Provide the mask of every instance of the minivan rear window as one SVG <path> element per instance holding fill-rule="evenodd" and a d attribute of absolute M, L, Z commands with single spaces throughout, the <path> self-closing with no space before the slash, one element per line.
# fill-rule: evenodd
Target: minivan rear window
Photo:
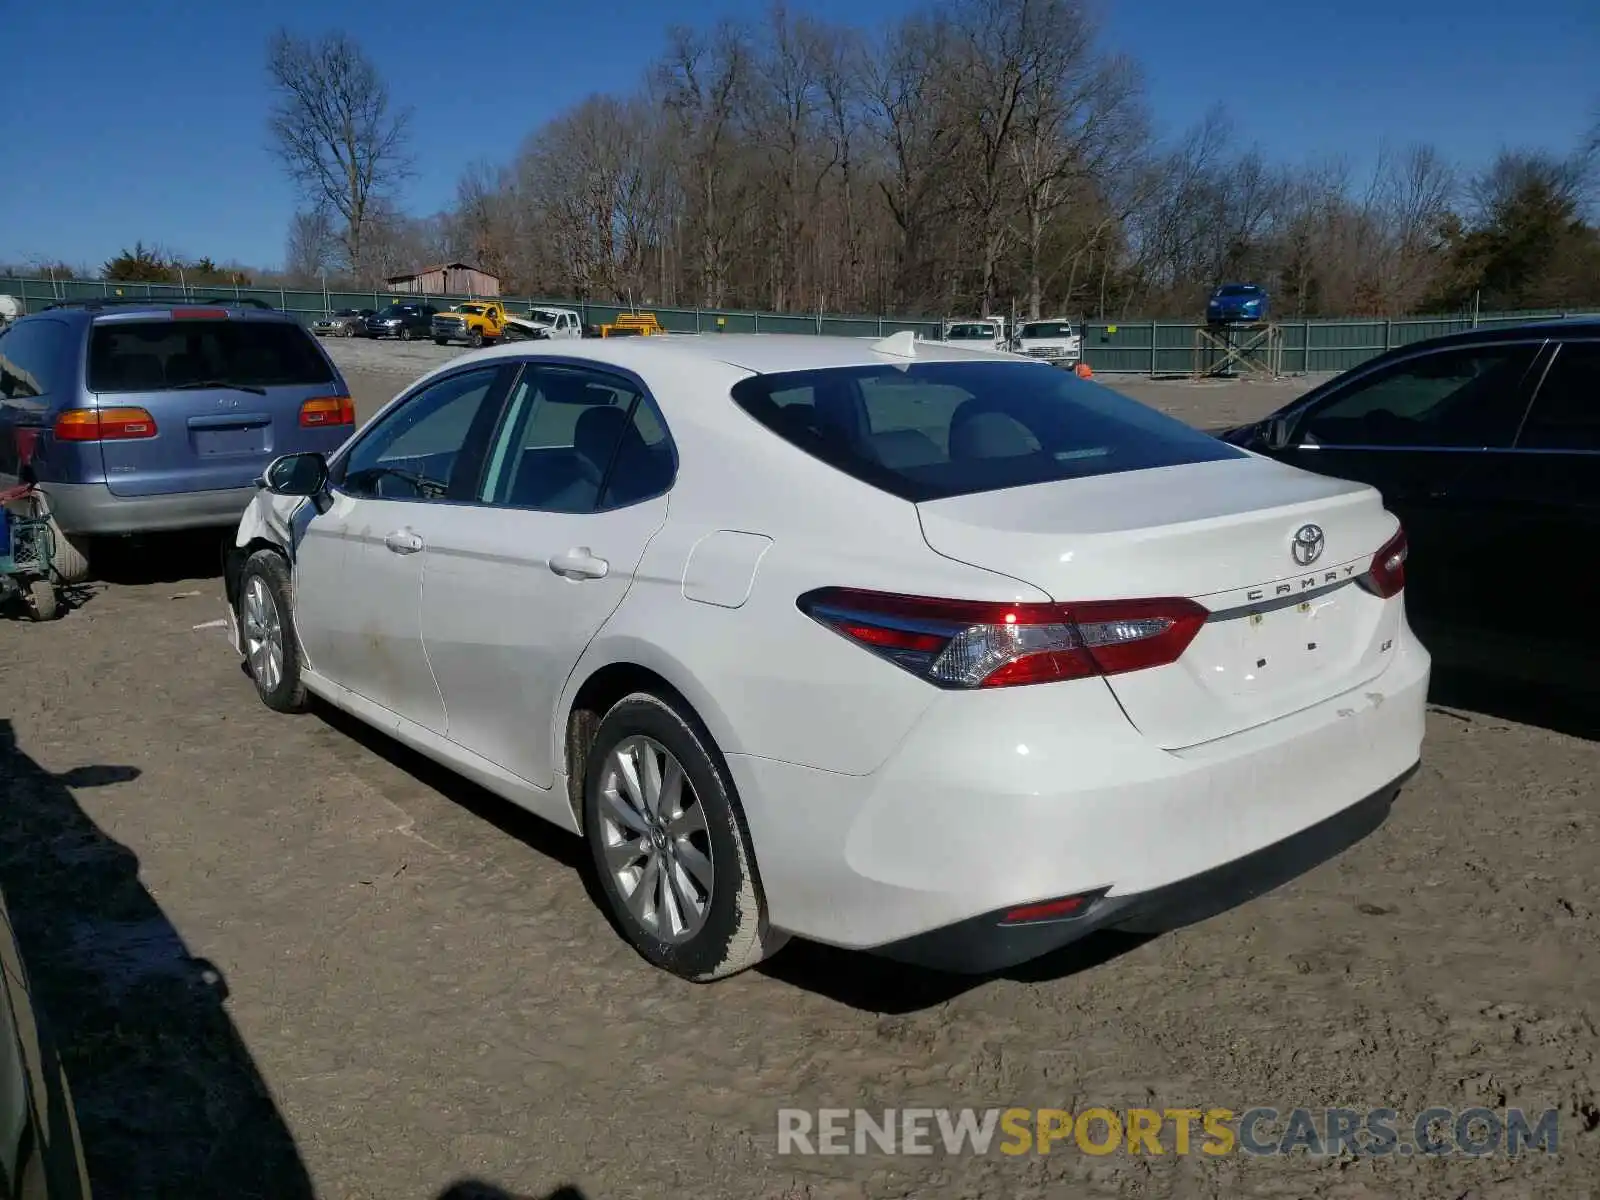
<path fill-rule="evenodd" d="M 1104 387 L 1044 364 L 998 361 L 834 368 L 753 376 L 733 386 L 732 398 L 748 414 L 787 441 L 850 476 L 911 502 L 1108 474 L 1245 457 L 1246 453 Z"/>
<path fill-rule="evenodd" d="M 219 319 L 197 320 L 107 321 L 94 327 L 89 348 L 88 389 L 100 393 L 153 391 L 211 382 L 260 387 L 323 385 L 333 380 L 332 370 L 305 329 L 291 322 Z"/>

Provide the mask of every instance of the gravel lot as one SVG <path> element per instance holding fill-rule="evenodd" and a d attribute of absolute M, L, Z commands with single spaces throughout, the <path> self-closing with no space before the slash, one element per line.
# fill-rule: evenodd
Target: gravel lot
<path fill-rule="evenodd" d="M 709 988 L 683 984 L 646 966 L 612 933 L 591 895 L 581 846 L 333 713 L 279 718 L 261 707 L 216 627 L 222 599 L 208 547 L 171 545 L 150 565 L 86 590 L 75 610 L 48 627 L 0 620 L 9 703 L 0 712 L 0 880 L 68 1062 L 99 1196 L 418 1198 L 505 1195 L 579 1197 L 879 1198 L 900 1197 L 1423 1197 L 1450 1200 L 1587 1195 L 1600 1175 L 1596 808 L 1600 740 L 1563 733 L 1560 713 L 1512 721 L 1494 693 L 1460 709 L 1446 693 L 1431 716 L 1425 762 L 1386 823 L 1361 845 L 1277 892 L 1196 927 L 1148 940 L 1108 935 L 998 979 L 945 978 L 796 942 L 764 968 Z M 1459 1109 L 1476 1105 L 1561 1110 L 1559 1156 L 1341 1159 L 1178 1156 L 1086 1155 L 1068 1144 L 1042 1155 L 779 1157 L 778 1108 L 956 1106 L 1223 1108 L 1325 1106 Z M 1203 426 L 1270 411 L 1298 385 L 1114 384 Z M 365 417 L 426 365 L 460 351 L 360 342 L 334 344 Z"/>

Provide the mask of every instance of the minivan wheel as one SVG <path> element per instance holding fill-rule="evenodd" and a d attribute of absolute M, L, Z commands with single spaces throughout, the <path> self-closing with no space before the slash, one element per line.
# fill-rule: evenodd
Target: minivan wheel
<path fill-rule="evenodd" d="M 710 982 L 752 967 L 780 947 L 787 937 L 768 927 L 764 902 L 754 870 L 754 855 L 732 781 L 706 730 L 696 719 L 655 694 L 640 692 L 621 699 L 601 720 L 585 764 L 584 829 L 611 917 L 625 938 L 651 963 L 691 981 Z"/>
<path fill-rule="evenodd" d="M 49 519 L 48 530 L 51 540 L 51 569 L 56 579 L 62 584 L 71 585 L 82 583 L 88 579 L 90 574 L 90 563 L 82 545 L 73 542 L 61 529 L 59 524 L 50 512 L 47 497 L 36 491 L 27 499 L 26 512 L 29 517 Z"/>
<path fill-rule="evenodd" d="M 264 704 L 276 711 L 289 713 L 305 710 L 308 696 L 301 680 L 299 645 L 292 625 L 291 585 L 287 562 L 277 551 L 261 550 L 249 556 L 240 575 L 238 620 L 246 667 Z"/>

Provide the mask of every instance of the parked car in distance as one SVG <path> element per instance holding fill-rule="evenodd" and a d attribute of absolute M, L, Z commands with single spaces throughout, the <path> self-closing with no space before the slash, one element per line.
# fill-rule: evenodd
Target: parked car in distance
<path fill-rule="evenodd" d="M 316 319 L 311 324 L 311 331 L 318 336 L 352 337 L 365 335 L 365 321 L 376 314 L 376 310 L 369 308 L 363 309 L 345 308 Z"/>
<path fill-rule="evenodd" d="M 1028 357 L 1039 358 L 1062 367 L 1072 367 L 1082 358 L 1082 338 L 1068 319 L 1057 319 L 1025 322 L 1019 326 L 1012 344 L 1013 351 Z"/>
<path fill-rule="evenodd" d="M 997 317 L 945 321 L 942 330 L 942 340 L 969 346 L 1003 350 L 1008 347 L 1004 321 Z"/>
<path fill-rule="evenodd" d="M 1244 452 L 1070 372 L 900 333 L 878 341 L 806 335 L 701 335 L 506 345 L 453 359 L 405 390 L 339 452 L 279 458 L 240 526 L 225 578 L 236 645 L 266 706 L 291 711 L 318 695 L 588 841 L 612 917 L 647 960 L 691 979 L 710 980 L 753 965 L 791 934 L 954 970 L 988 971 L 1042 954 L 1097 928 L 1178 924 L 1270 886 L 1369 831 L 1419 758 L 1430 658 L 1405 623 L 1405 537 L 1373 488 L 1311 474 Z"/>
<path fill-rule="evenodd" d="M 576 339 L 588 336 L 598 336 L 598 329 L 588 333 L 577 310 L 539 306 L 532 306 L 525 320 L 519 322 L 519 329 L 514 332 L 533 340 L 555 340 Z"/>
<path fill-rule="evenodd" d="M 432 321 L 440 310 L 434 305 L 416 302 L 397 302 L 367 318 L 365 323 L 366 335 L 373 338 L 394 338 L 405 341 L 428 338 L 432 336 Z"/>
<path fill-rule="evenodd" d="M 1229 283 L 1217 287 L 1208 299 L 1206 310 L 1206 322 L 1211 325 L 1255 324 L 1267 321 L 1270 311 L 1270 297 L 1264 289 L 1255 284 Z"/>
<path fill-rule="evenodd" d="M 0 334 L 0 488 L 35 481 L 54 522 L 56 570 L 68 583 L 87 574 L 87 540 L 100 536 L 234 525 L 255 494 L 254 482 L 272 458 L 294 450 L 334 451 L 354 429 L 354 410 L 346 383 L 315 339 L 295 317 L 275 310 L 217 302 L 87 300 L 63 303 L 22 319 Z"/>
<path fill-rule="evenodd" d="M 1432 646 L 1456 662 L 1491 674 L 1594 688 L 1600 657 L 1583 621 L 1529 617 L 1530 568 L 1566 612 L 1600 611 L 1600 575 L 1582 564 L 1578 548 L 1600 543 L 1600 320 L 1589 319 L 1477 329 L 1402 346 L 1348 371 L 1260 421 L 1219 433 L 1226 441 L 1299 467 L 1377 487 L 1404 523 L 1415 555 L 1408 569 L 1408 609 Z"/>

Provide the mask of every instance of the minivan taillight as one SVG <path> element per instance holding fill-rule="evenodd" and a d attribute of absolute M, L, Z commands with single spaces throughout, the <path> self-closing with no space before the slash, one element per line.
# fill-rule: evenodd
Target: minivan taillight
<path fill-rule="evenodd" d="M 59 414 L 54 424 L 53 431 L 56 438 L 63 441 L 84 442 L 111 440 L 132 440 L 152 438 L 157 435 L 157 427 L 153 417 L 146 409 L 138 407 L 110 407 L 98 409 L 67 409 Z"/>
<path fill-rule="evenodd" d="M 940 687 L 969 689 L 1011 686 L 1120 674 L 1173 663 L 1183 654 L 1209 616 L 1206 608 L 1183 597 L 1060 604 L 974 602 L 880 593 L 855 589 L 825 588 L 802 595 L 798 602 L 801 611 L 859 645 Z"/>
<path fill-rule="evenodd" d="M 1405 587 L 1405 565 L 1409 555 L 1408 541 L 1402 528 L 1377 552 L 1368 571 L 1360 581 L 1367 590 L 1385 600 L 1396 595 Z"/>
<path fill-rule="evenodd" d="M 301 405 L 299 415 L 299 426 L 308 428 L 315 427 L 355 425 L 355 416 L 352 398 L 346 395 L 310 398 Z"/>

